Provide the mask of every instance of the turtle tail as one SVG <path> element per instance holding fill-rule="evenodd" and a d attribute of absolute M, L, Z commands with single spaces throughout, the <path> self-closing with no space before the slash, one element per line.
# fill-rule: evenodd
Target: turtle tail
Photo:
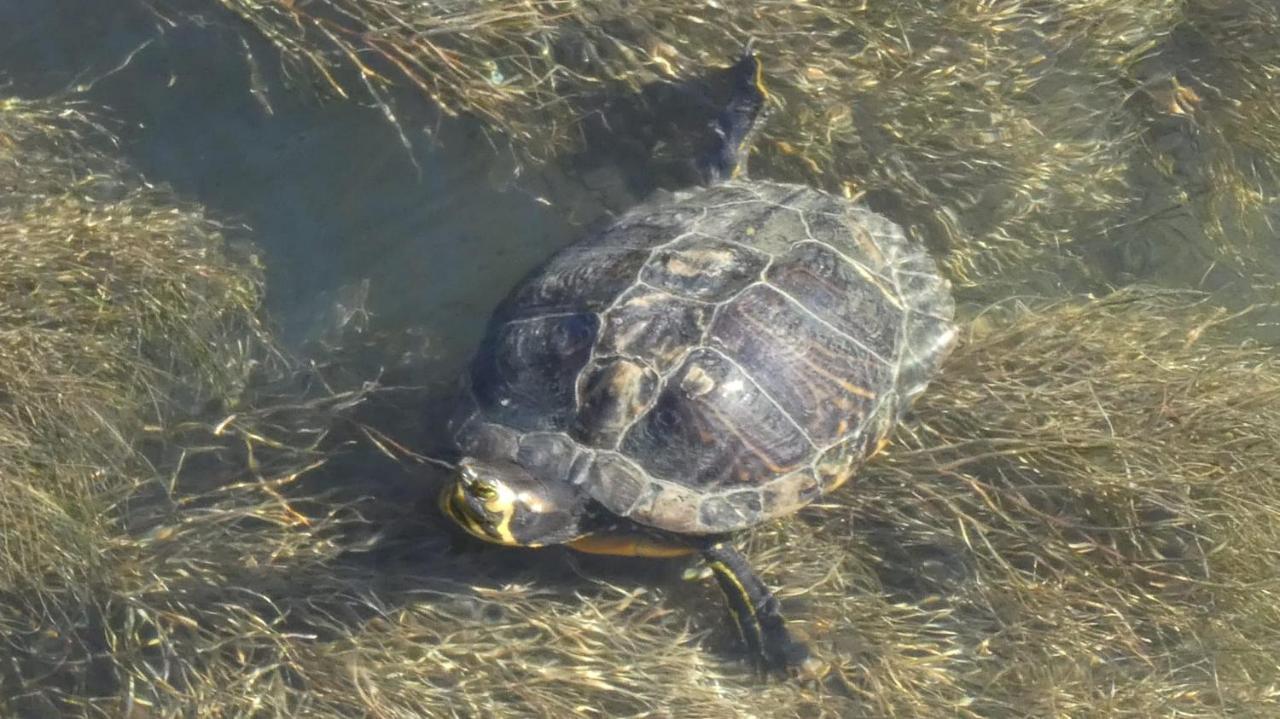
<path fill-rule="evenodd" d="M 764 82 L 762 62 L 753 50 L 753 41 L 748 41 L 739 59 L 729 71 L 732 88 L 730 99 L 715 121 L 713 128 L 715 134 L 713 145 L 700 162 L 705 184 L 713 184 L 746 176 L 748 157 L 752 141 L 765 115 L 764 111 L 769 95 Z"/>

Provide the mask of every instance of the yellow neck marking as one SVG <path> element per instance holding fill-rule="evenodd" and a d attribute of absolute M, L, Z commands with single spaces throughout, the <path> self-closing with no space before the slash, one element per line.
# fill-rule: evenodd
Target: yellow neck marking
<path fill-rule="evenodd" d="M 758 620 L 754 604 L 749 593 L 736 574 L 732 571 L 728 565 L 718 561 L 712 561 L 707 563 L 715 573 L 729 581 L 742 598 L 743 602 L 758 627 Z M 735 619 L 735 624 L 744 643 L 751 644 L 750 640 L 745 633 L 738 610 L 729 602 L 729 608 Z"/>
<path fill-rule="evenodd" d="M 766 100 L 769 98 L 769 92 L 765 86 L 763 72 L 763 64 L 758 57 L 755 60 L 755 71 L 753 77 L 753 83 Z"/>

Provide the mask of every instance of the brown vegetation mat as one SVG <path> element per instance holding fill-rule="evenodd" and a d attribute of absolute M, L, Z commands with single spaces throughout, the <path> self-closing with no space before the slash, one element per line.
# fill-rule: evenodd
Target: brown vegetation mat
<path fill-rule="evenodd" d="M 46 586 L 39 609 L 5 592 L 6 692 L 12 709 L 111 716 L 745 716 L 1263 716 L 1280 708 L 1280 605 L 1274 556 L 1280 548 L 1280 370 L 1274 351 L 1239 341 L 1247 317 L 1229 317 L 1188 295 L 1129 291 L 1102 299 L 991 309 L 980 318 L 892 447 L 850 486 L 795 518 L 757 530 L 744 545 L 831 671 L 822 682 L 755 682 L 742 662 L 712 587 L 682 582 L 676 565 L 592 561 L 558 549 L 524 551 L 481 548 L 457 540 L 430 506 L 435 484 L 410 447 L 422 393 L 394 387 L 332 392 L 322 380 L 334 372 L 319 364 L 207 421 L 169 421 L 145 445 L 157 469 L 140 468 L 109 489 L 89 486 L 76 499 L 101 510 L 98 527 L 76 520 L 58 536 L 29 520 L 5 534 L 49 548 L 74 547 L 92 558 L 93 572 Z"/>
<path fill-rule="evenodd" d="M 1280 363 L 1273 348 L 1249 344 L 1255 314 L 1230 315 L 1192 295 L 1131 290 L 1091 300 L 1002 302 L 967 325 L 967 337 L 890 449 L 849 486 L 793 519 L 759 529 L 743 544 L 831 671 L 822 682 L 755 682 L 746 671 L 711 586 L 683 583 L 676 565 L 592 561 L 563 551 L 486 550 L 457 539 L 430 506 L 435 476 L 410 450 L 426 446 L 420 419 L 428 400 L 420 390 L 359 387 L 367 373 L 312 363 L 271 384 L 246 381 L 260 360 L 279 361 L 256 318 L 261 288 L 254 272 L 224 247 L 225 228 L 98 152 L 109 136 L 75 106 L 0 100 L 0 713 L 22 716 L 794 716 L 1266 716 L 1280 712 Z M 1261 1 L 1198 2 L 724 3 L 461 3 L 219 0 L 339 92 L 386 103 L 407 81 L 445 108 L 478 116 L 528 158 L 560 155 L 584 140 L 601 98 L 624 96 L 725 60 L 745 35 L 756 35 L 782 104 L 759 153 L 770 174 L 866 195 L 949 253 L 953 276 L 981 280 L 1048 247 L 1105 245 L 1129 278 L 1147 276 L 1145 247 L 1188 233 L 1205 266 L 1266 273 L 1280 144 L 1274 89 L 1280 70 L 1273 6 Z M 1134 198 L 1135 174 L 1165 181 L 1168 193 Z"/>
<path fill-rule="evenodd" d="M 1274 31 L 1280 12 L 1270 0 L 1144 0 L 856 2 L 829 0 L 802 3 L 551 0 L 496 1 L 216 0 L 278 46 L 293 69 L 305 69 L 336 94 L 375 102 L 394 118 L 401 91 L 419 92 L 446 113 L 478 117 L 500 146 L 511 145 L 519 158 L 544 160 L 594 145 L 609 152 L 636 142 L 632 158 L 684 160 L 719 100 L 704 81 L 707 67 L 723 66 L 748 36 L 756 38 L 779 105 L 760 144 L 758 166 L 771 177 L 806 181 L 867 198 L 943 251 L 953 277 L 968 284 L 1011 280 L 1010 262 L 1038 258 L 1041 289 L 1048 290 L 1073 263 L 1054 258 L 1063 248 L 1085 263 L 1073 269 L 1094 280 L 1154 279 L 1156 257 L 1182 252 L 1189 256 L 1181 270 L 1193 282 L 1210 267 L 1226 274 L 1219 280 L 1256 280 L 1255 265 L 1274 236 L 1280 144 L 1280 42 Z M 212 0 L 150 0 L 155 7 L 207 7 Z M 400 126 L 406 137 L 416 138 L 417 127 Z"/>
<path fill-rule="evenodd" d="M 82 647 L 80 662 L 59 668 L 63 645 L 95 617 L 90 610 L 111 596 L 102 592 L 118 581 L 123 543 L 121 505 L 141 486 L 159 480 L 134 445 L 150 427 L 208 403 L 233 404 L 253 365 L 272 354 L 256 318 L 261 286 L 250 267 L 226 259 L 221 227 L 165 191 L 148 185 L 97 149 L 109 143 L 111 135 L 75 105 L 0 99 L 0 374 L 0 634 L 8 646 L 0 678 L 0 696 L 17 697 L 45 671 L 84 671 L 91 653 L 104 668 L 110 665 L 106 646 Z"/>

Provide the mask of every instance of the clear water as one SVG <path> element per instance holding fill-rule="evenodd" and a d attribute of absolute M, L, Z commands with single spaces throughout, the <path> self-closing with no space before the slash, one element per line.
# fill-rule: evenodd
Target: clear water
<path fill-rule="evenodd" d="M 422 129 L 436 126 L 436 118 L 426 114 L 406 120 L 405 130 L 414 148 L 411 156 L 394 128 L 374 109 L 341 102 L 319 102 L 284 87 L 278 66 L 266 48 L 253 48 L 270 112 L 250 90 L 252 70 L 240 36 L 227 27 L 160 29 L 155 21 L 129 3 L 88 3 L 63 0 L 0 0 L 0 64 L 15 95 L 37 97 L 61 94 L 109 109 L 124 157 L 153 182 L 166 183 L 220 217 L 247 224 L 268 268 L 269 311 L 286 339 L 297 343 L 316 331 L 318 319 L 340 297 L 342 288 L 369 278 L 369 307 L 384 327 L 421 327 L 440 376 L 455 373 L 478 340 L 485 316 L 513 283 L 537 262 L 581 233 L 594 205 L 583 202 L 576 218 L 538 199 L 527 181 L 521 189 L 495 190 L 510 174 L 477 128 L 458 122 L 444 123 L 432 144 Z M 92 83 L 87 92 L 67 92 L 69 88 Z"/>
<path fill-rule="evenodd" d="M 634 198 L 619 170 L 604 169 L 584 180 L 548 172 L 510 181 L 510 167 L 474 125 L 423 115 L 404 118 L 411 151 L 377 109 L 339 102 L 319 102 L 287 87 L 268 48 L 251 46 L 257 65 L 247 63 L 242 37 L 214 16 L 211 28 L 165 28 L 131 3 L 72 0 L 0 0 L 0 68 L 11 85 L 0 93 L 36 97 L 61 94 L 109 109 L 121 141 L 119 152 L 152 181 L 167 184 L 220 217 L 250 226 L 268 273 L 268 311 L 285 339 L 296 346 L 322 329 L 326 313 L 354 286 L 368 280 L 368 307 L 381 327 L 419 329 L 425 339 L 430 381 L 451 382 L 471 354 L 492 308 L 521 276 L 556 249 L 578 238 L 592 221 Z M 1221 271 L 1192 245 L 1147 240 L 1124 249 L 1099 247 L 1099 255 L 1119 258 L 1131 279 L 1214 290 L 1228 307 L 1259 300 L 1243 293 L 1241 278 Z M 1173 237 L 1194 218 L 1172 217 L 1160 233 Z M 1280 308 L 1271 307 L 1272 328 L 1259 330 L 1280 337 Z M 1158 208 L 1164 188 L 1146 188 Z M 261 96 L 247 91 L 261 74 Z M 422 130 L 440 124 L 433 143 Z M 1257 268 L 1280 276 L 1280 267 Z"/>
<path fill-rule="evenodd" d="M 286 86 L 273 52 L 263 45 L 248 45 L 226 15 L 211 13 L 208 27 L 167 27 L 133 3 L 88 3 L 77 0 L 0 0 L 0 65 L 13 93 L 22 96 L 64 95 L 111 111 L 125 157 L 152 181 L 166 183 L 220 217 L 245 223 L 263 254 L 268 273 L 269 309 L 283 336 L 295 344 L 318 331 L 322 317 L 352 284 L 368 279 L 368 304 L 376 324 L 392 329 L 419 328 L 436 378 L 452 377 L 466 361 L 493 306 L 518 278 L 552 251 L 576 239 L 593 220 L 636 199 L 623 180 L 624 169 L 607 166 L 587 178 L 565 176 L 549 170 L 526 174 L 513 183 L 510 164 L 495 152 L 478 127 L 465 121 L 442 121 L 424 108 L 418 116 L 406 115 L 403 128 L 413 151 L 376 109 L 343 102 L 321 102 Z M 1163 213 L 1142 232 L 1125 232 L 1122 243 L 1083 249 L 1096 254 L 1100 265 L 1116 267 L 1116 281 L 1142 281 L 1214 291 L 1223 304 L 1237 307 L 1259 299 L 1244 288 L 1258 282 L 1216 264 L 1198 244 L 1196 218 L 1176 211 Z M 1137 188 L 1153 211 L 1169 206 L 1174 190 L 1152 176 L 1150 186 Z M 1261 317 L 1263 335 L 1280 334 L 1280 317 Z M 1271 266 L 1254 269 L 1280 276 L 1280 252 Z M 437 128 L 432 142 L 425 129 Z"/>

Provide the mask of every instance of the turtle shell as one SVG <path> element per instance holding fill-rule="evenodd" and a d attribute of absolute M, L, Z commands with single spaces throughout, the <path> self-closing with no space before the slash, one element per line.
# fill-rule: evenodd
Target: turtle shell
<path fill-rule="evenodd" d="M 601 231 L 557 253 L 519 285 L 497 309 L 469 373 L 467 401 L 455 425 L 455 441 L 466 454 L 513 460 L 542 477 L 575 484 L 613 513 L 672 532 L 700 534 L 738 530 L 794 511 L 846 480 L 885 437 L 910 401 L 923 390 L 954 342 L 953 299 L 933 260 L 891 221 L 845 199 L 806 186 L 754 181 L 728 183 L 637 207 Z"/>

